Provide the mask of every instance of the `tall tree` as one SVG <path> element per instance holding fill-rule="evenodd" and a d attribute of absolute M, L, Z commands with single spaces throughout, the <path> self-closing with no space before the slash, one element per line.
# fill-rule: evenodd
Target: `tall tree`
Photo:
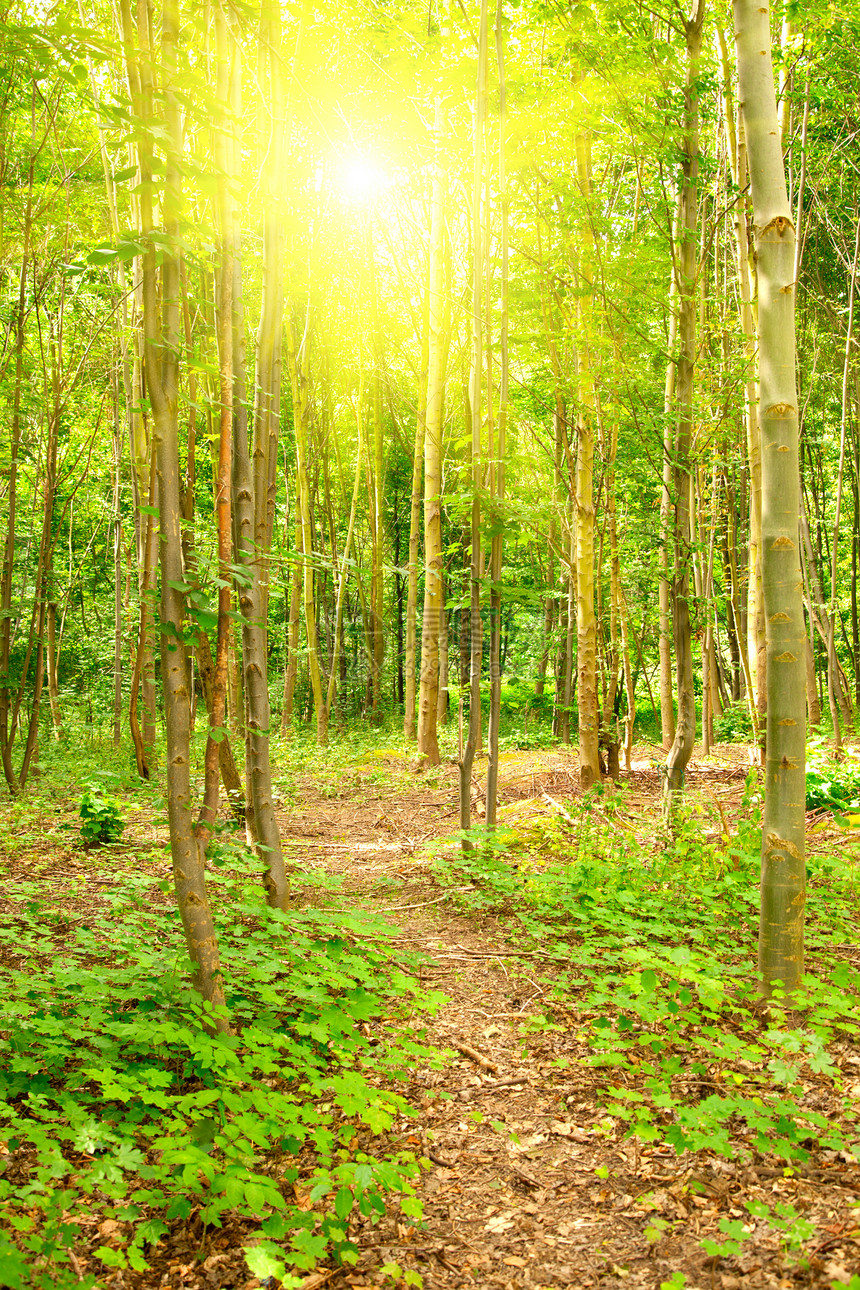
<path fill-rule="evenodd" d="M 684 93 L 683 155 L 678 227 L 679 237 L 676 255 L 678 280 L 678 355 L 675 388 L 677 410 L 673 467 L 674 541 L 674 572 L 672 582 L 672 603 L 678 711 L 674 741 L 667 757 L 665 786 L 667 811 L 671 812 L 673 796 L 683 788 L 685 772 L 693 750 L 696 724 L 691 617 L 691 575 L 692 545 L 691 503 L 691 463 L 696 335 L 698 263 L 699 72 L 705 0 L 696 0 L 689 18 L 682 19 L 687 55 L 687 72 Z"/>
<path fill-rule="evenodd" d="M 424 441 L 424 565 L 425 579 L 422 630 L 417 745 L 419 754 L 430 764 L 438 764 L 440 760 L 437 731 L 439 679 L 439 645 L 444 606 L 442 540 L 442 438 L 444 403 L 445 358 L 447 350 L 448 306 L 445 293 L 445 206 L 446 186 L 445 155 L 447 112 L 441 97 L 436 97 L 434 135 L 434 160 L 428 274 L 428 355 Z"/>
<path fill-rule="evenodd" d="M 769 7 L 758 0 L 735 0 L 734 11 L 740 100 L 748 148 L 752 196 L 754 245 L 758 270 L 759 403 L 762 438 L 762 561 L 767 647 L 766 785 L 763 818 L 759 966 L 766 993 L 778 982 L 789 992 L 799 984 L 804 966 L 803 938 L 805 893 L 805 634 L 798 545 L 799 491 L 798 407 L 795 373 L 795 228 L 787 193 L 773 74 Z"/>

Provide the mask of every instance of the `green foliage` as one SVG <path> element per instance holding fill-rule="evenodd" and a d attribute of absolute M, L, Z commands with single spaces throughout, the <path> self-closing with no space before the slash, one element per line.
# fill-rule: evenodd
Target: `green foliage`
<path fill-rule="evenodd" d="M 125 823 L 122 817 L 120 803 L 114 798 L 107 796 L 102 785 L 92 782 L 85 787 L 81 800 L 79 814 L 82 822 L 80 832 L 86 846 L 98 846 L 119 841 L 124 831 Z"/>
<path fill-rule="evenodd" d="M 46 902 L 40 882 L 8 882 L 7 893 L 21 911 L 0 933 L 0 957 L 8 964 L 27 954 L 27 973 L 4 966 L 5 1030 L 0 1041 L 0 1115 L 11 1156 L 25 1176 L 24 1184 L 0 1177 L 0 1280 L 9 1286 L 64 1287 L 78 1283 L 68 1256 L 80 1229 L 67 1221 L 69 1210 L 94 1204 L 120 1227 L 97 1254 L 106 1268 L 146 1270 L 149 1248 L 196 1210 L 206 1225 L 221 1226 L 229 1214 L 242 1218 L 253 1234 L 246 1256 L 253 1271 L 291 1285 L 329 1251 L 348 1263 L 354 1255 L 347 1228 L 354 1209 L 374 1222 L 396 1196 L 404 1213 L 421 1216 L 412 1188 L 421 1164 L 411 1152 L 372 1150 L 372 1140 L 412 1110 L 395 1087 L 425 1050 L 400 1027 L 398 999 L 432 1009 L 442 996 L 422 993 L 387 943 L 392 930 L 375 920 L 323 911 L 272 912 L 263 904 L 256 867 L 236 847 L 219 847 L 212 876 L 233 1035 L 213 1033 L 202 1001 L 184 981 L 186 963 L 180 922 L 159 878 L 140 871 L 139 861 L 103 894 L 87 923 Z M 295 1204 L 298 1187 L 309 1200 Z"/>
<path fill-rule="evenodd" d="M 593 793 L 567 806 L 572 822 L 557 814 L 495 839 L 493 848 L 463 855 L 452 849 L 438 857 L 435 869 L 443 882 L 470 885 L 455 898 L 470 908 L 503 912 L 520 944 L 536 944 L 553 965 L 546 986 L 556 1005 L 522 1023 L 523 1038 L 538 1043 L 555 1021 L 579 1041 L 578 1060 L 602 1072 L 601 1094 L 610 1123 L 622 1133 L 672 1145 L 677 1151 L 708 1152 L 735 1158 L 761 1153 L 789 1168 L 823 1149 L 859 1156 L 860 1109 L 844 1091 L 837 1053 L 860 1034 L 860 972 L 830 947 L 848 938 L 855 916 L 849 869 L 839 858 L 813 861 L 808 894 L 808 945 L 816 960 L 817 978 L 808 977 L 789 1009 L 778 993 L 763 1016 L 754 970 L 761 838 L 757 800 L 749 789 L 749 812 L 734 837 L 716 845 L 702 812 L 690 807 L 674 833 L 644 847 L 625 811 L 623 793 L 611 800 Z M 807 1239 L 804 1219 L 776 1210 L 769 1220 L 789 1248 Z M 742 1239 L 732 1227 L 722 1245 Z M 821 1102 L 821 1086 L 829 1088 L 827 1106 Z"/>
<path fill-rule="evenodd" d="M 722 714 L 714 719 L 714 737 L 717 742 L 730 743 L 750 743 L 753 737 L 752 723 L 748 703 L 744 700 L 726 708 Z"/>
<path fill-rule="evenodd" d="M 823 741 L 811 741 L 807 754 L 806 789 L 806 810 L 825 809 L 843 812 L 860 810 L 860 759 L 854 752 L 848 752 L 842 760 L 837 761 L 831 758 Z"/>

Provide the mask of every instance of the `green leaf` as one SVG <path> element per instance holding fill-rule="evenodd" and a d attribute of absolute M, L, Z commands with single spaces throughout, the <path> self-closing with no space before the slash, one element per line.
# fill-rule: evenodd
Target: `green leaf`
<path fill-rule="evenodd" d="M 22 1290 L 30 1284 L 29 1276 L 30 1262 L 9 1240 L 5 1233 L 0 1232 L 0 1283 L 12 1290 Z"/>
<path fill-rule="evenodd" d="M 244 1247 L 245 1260 L 250 1271 L 256 1276 L 262 1280 L 273 1278 L 283 1282 L 286 1275 L 286 1266 L 275 1246 L 262 1244 L 254 1247 Z"/>
<path fill-rule="evenodd" d="M 97 1248 L 94 1252 L 95 1256 L 106 1266 L 124 1270 L 127 1266 L 127 1260 L 123 1251 L 119 1250 L 115 1250 L 108 1246 L 103 1245 Z"/>
<path fill-rule="evenodd" d="M 354 1200 L 352 1190 L 348 1187 L 341 1187 L 336 1194 L 334 1204 L 335 1214 L 341 1219 L 347 1219 L 352 1211 Z"/>

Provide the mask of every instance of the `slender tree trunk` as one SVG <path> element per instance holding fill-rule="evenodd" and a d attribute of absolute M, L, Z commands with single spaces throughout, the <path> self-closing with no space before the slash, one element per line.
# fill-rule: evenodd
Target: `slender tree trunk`
<path fill-rule="evenodd" d="M 696 724 L 693 679 L 690 570 L 692 537 L 690 510 L 693 392 L 696 350 L 697 232 L 699 153 L 699 121 L 698 78 L 704 5 L 703 0 L 695 0 L 692 16 L 684 22 L 688 64 L 685 97 L 684 157 L 679 226 L 678 282 L 679 308 L 678 328 L 679 348 L 676 386 L 677 426 L 674 472 L 674 508 L 675 570 L 672 585 L 673 626 L 676 669 L 678 710 L 675 737 L 666 762 L 665 799 L 667 816 L 671 818 L 674 796 L 683 789 L 685 771 L 693 751 Z"/>
<path fill-rule="evenodd" d="M 190 708 L 184 640 L 185 609 L 183 587 L 177 398 L 177 355 L 179 351 L 179 279 L 177 250 L 181 182 L 179 164 L 182 143 L 178 101 L 173 85 L 179 14 L 174 0 L 165 0 L 162 13 L 161 63 L 164 77 L 159 97 L 166 147 L 163 211 L 165 235 L 159 247 L 161 268 L 159 276 L 153 232 L 153 162 L 151 136 L 141 130 L 141 236 L 147 248 L 143 258 L 143 291 L 144 349 L 147 383 L 152 408 L 158 482 L 161 562 L 161 625 L 170 636 L 161 652 L 165 708 L 167 802 L 175 890 L 197 989 L 213 1010 L 211 1023 L 219 1029 L 227 1029 L 217 937 L 205 887 L 204 855 L 192 823 L 190 769 Z M 130 64 L 129 82 L 138 115 L 147 122 L 155 119 L 150 42 L 152 16 L 147 3 L 140 5 L 138 30 L 139 56 L 135 56 L 130 0 L 120 0 L 125 51 Z"/>
<path fill-rule="evenodd" d="M 625 690 L 627 701 L 627 712 L 625 722 L 625 736 L 624 740 L 625 768 L 628 775 L 632 772 L 632 757 L 636 711 L 636 701 L 635 696 L 636 684 L 632 669 L 629 645 L 629 613 L 625 595 L 622 589 L 620 596 L 620 622 Z"/>
<path fill-rule="evenodd" d="M 119 394 L 115 372 L 113 378 L 114 425 L 113 448 L 113 497 L 112 502 L 113 518 L 114 596 L 114 656 L 113 669 L 114 691 L 113 729 L 112 733 L 114 746 L 118 747 L 121 743 L 122 721 L 123 625 L 123 592 L 121 485 L 122 450 L 122 436 L 119 414 Z"/>
<path fill-rule="evenodd" d="M 10 450 L 6 507 L 7 514 L 2 571 L 0 575 L 0 754 L 8 789 L 13 795 L 19 791 L 18 779 L 13 767 L 12 750 L 14 734 L 9 721 L 11 690 L 10 659 L 13 610 L 14 562 L 17 534 L 17 488 L 21 434 L 21 402 L 24 378 L 23 369 L 25 334 L 26 291 L 33 212 L 33 190 L 34 170 L 37 154 L 35 144 L 35 117 L 37 89 L 34 82 L 32 89 L 32 117 L 31 132 L 33 144 L 28 171 L 27 193 L 23 223 L 23 242 L 15 322 L 15 371 L 11 413 Z"/>
<path fill-rule="evenodd" d="M 241 776 L 234 757 L 231 741 L 226 731 L 218 746 L 221 779 L 232 814 L 239 824 L 243 824 L 246 818 L 245 793 Z M 198 674 L 206 711 L 211 725 L 213 708 L 214 663 L 208 638 L 204 631 L 200 631 L 197 636 L 195 647 Z"/>
<path fill-rule="evenodd" d="M 268 70 L 269 99 L 272 105 L 272 128 L 268 135 L 264 173 L 263 297 L 257 334 L 253 429 L 253 464 L 250 456 L 246 418 L 238 420 L 232 482 L 235 513 L 235 561 L 245 576 L 237 581 L 237 594 L 241 617 L 243 672 L 246 720 L 246 770 L 250 811 L 253 815 L 253 834 L 265 872 L 263 881 L 269 906 L 283 910 L 288 907 L 289 891 L 273 797 L 269 742 L 271 721 L 267 655 L 268 557 L 271 544 L 273 509 L 269 501 L 277 452 L 281 360 L 281 323 L 284 305 L 280 225 L 282 177 L 283 90 L 280 8 L 268 0 L 261 13 L 260 46 L 260 79 L 264 86 Z M 237 85 L 241 59 L 238 41 L 231 43 L 233 78 L 232 113 L 234 122 L 241 119 L 241 100 Z M 244 334 L 241 312 L 234 311 L 234 328 Z M 243 393 L 244 373 L 237 394 Z M 242 267 L 236 257 L 237 277 Z"/>
<path fill-rule="evenodd" d="M 25 788 L 31 767 L 37 758 L 39 721 L 44 680 L 46 644 L 46 627 L 50 609 L 48 602 L 52 583 L 54 513 L 57 483 L 57 458 L 60 415 L 59 376 L 60 353 L 54 350 L 54 404 L 48 419 L 43 488 L 42 525 L 37 561 L 34 602 L 36 655 L 33 688 L 27 734 L 18 780 L 20 791 Z M 19 690 L 19 702 L 26 682 L 28 666 L 25 660 Z M 56 663 L 56 644 L 54 643 L 54 663 Z M 56 720 L 59 721 L 59 709 L 57 704 Z M 51 685 L 49 660 L 49 691 Z"/>
<path fill-rule="evenodd" d="M 678 273 L 673 263 L 669 293 L 669 326 L 668 343 L 669 359 L 665 376 L 662 478 L 660 509 L 661 540 L 659 556 L 661 575 L 659 585 L 659 685 L 662 746 L 667 753 L 672 747 L 676 730 L 674 704 L 671 588 L 673 540 L 673 508 L 676 424 L 675 415 L 675 396 L 678 362 L 676 351 L 678 336 L 678 308 L 679 290 Z M 681 235 L 681 222 L 683 206 L 683 190 L 679 189 L 677 206 L 672 232 L 672 248 L 673 262 L 677 259 Z"/>
<path fill-rule="evenodd" d="M 575 684 L 574 644 L 576 636 L 577 576 L 577 513 L 573 501 L 575 494 L 575 475 L 571 482 L 571 502 L 568 517 L 567 590 L 564 612 L 565 631 L 562 643 L 562 657 L 560 674 L 562 695 L 558 731 L 561 742 L 568 746 L 571 741 L 571 718 Z"/>
<path fill-rule="evenodd" d="M 326 730 L 325 707 L 319 661 L 313 552 L 313 530 L 310 495 L 310 482 L 307 463 L 308 449 L 309 394 L 310 306 L 308 306 L 305 328 L 300 350 L 296 350 L 289 313 L 286 322 L 286 341 L 292 391 L 296 453 L 296 507 L 301 526 L 303 565 L 303 598 L 306 636 L 308 649 L 308 664 L 317 729 L 318 742 L 325 743 L 327 736 Z"/>
<path fill-rule="evenodd" d="M 346 539 L 344 545 L 338 580 L 333 648 L 326 700 L 326 735 L 335 696 L 342 645 L 343 621 L 343 610 L 347 581 L 349 553 L 352 546 L 361 476 L 362 450 L 362 423 L 360 414 L 357 418 L 358 433 L 355 472 Z"/>
<path fill-rule="evenodd" d="M 481 588 L 481 522 L 480 491 L 482 480 L 482 448 L 481 431 L 482 379 L 484 348 L 482 294 L 485 249 L 483 243 L 481 208 L 484 168 L 483 141 L 488 96 L 488 0 L 481 0 L 479 36 L 477 55 L 477 81 L 474 120 L 474 157 L 472 207 L 473 262 L 472 285 L 472 350 L 469 399 L 471 418 L 471 527 L 469 640 L 470 648 L 469 724 L 466 739 L 459 762 L 459 784 L 460 828 L 465 832 L 471 828 L 471 778 L 473 764 L 481 733 L 481 706 L 480 685 L 482 658 Z M 472 849 L 471 844 L 463 838 L 464 851 Z"/>
<path fill-rule="evenodd" d="M 601 779 L 597 671 L 597 628 L 595 612 L 594 555 L 594 484 L 593 479 L 596 409 L 591 354 L 592 343 L 593 239 L 588 210 L 591 200 L 590 138 L 579 132 L 575 139 L 578 186 L 587 211 L 580 232 L 580 265 L 579 333 L 577 346 L 579 409 L 575 496 L 576 518 L 576 611 L 577 633 L 577 700 L 580 783 L 586 789 Z"/>
<path fill-rule="evenodd" d="M 758 729 L 764 734 L 766 711 L 766 655 L 761 556 L 762 548 L 761 523 L 761 430 L 756 379 L 757 341 L 749 257 L 748 197 L 747 190 L 749 180 L 746 135 L 743 117 L 740 113 L 736 131 L 731 71 L 724 33 L 718 28 L 717 33 L 723 79 L 723 108 L 728 157 L 733 181 L 738 193 L 734 208 L 735 253 L 740 319 L 744 342 L 745 375 L 744 386 L 746 439 L 750 484 L 749 529 L 749 571 L 747 621 L 748 629 L 747 654 L 754 690 Z"/>
<path fill-rule="evenodd" d="M 437 698 L 437 726 L 447 724 L 449 715 L 449 622 L 448 613 L 444 604 L 444 573 L 443 576 L 443 603 L 440 622 L 439 659 L 439 676 Z"/>
<path fill-rule="evenodd" d="M 847 322 L 843 366 L 839 462 L 838 466 L 835 511 L 831 549 L 831 580 L 830 617 L 827 647 L 830 667 L 835 673 L 837 660 L 835 641 L 835 627 L 837 615 L 840 611 L 837 600 L 838 555 L 839 547 L 839 530 L 842 504 L 848 416 L 848 385 L 849 381 L 858 257 L 860 253 L 860 223 L 855 213 L 856 234 L 853 259 L 849 279 L 849 309 Z M 841 732 L 838 713 L 834 710 L 834 745 L 837 756 L 841 751 Z M 846 693 L 849 704 L 851 696 Z"/>
<path fill-rule="evenodd" d="M 501 584 L 503 553 L 502 518 L 501 512 L 505 494 L 505 468 L 509 373 L 508 338 L 508 241 L 509 201 L 506 178 L 505 133 L 507 127 L 505 56 L 503 23 L 503 0 L 497 0 L 495 23 L 495 39 L 499 81 L 498 172 L 499 201 L 501 222 L 499 243 L 500 277 L 499 364 L 499 401 L 496 428 L 496 461 L 491 463 L 491 494 L 498 511 L 491 540 L 490 575 L 491 579 L 490 702 L 488 724 L 488 762 L 486 796 L 486 827 L 492 829 L 496 827 L 499 765 L 499 737 L 501 710 Z M 490 312 L 488 299 L 488 322 Z"/>
<path fill-rule="evenodd" d="M 426 301 L 422 320 L 421 359 L 412 470 L 405 635 L 404 680 L 404 737 L 409 741 L 416 740 L 416 706 L 418 570 L 418 555 L 421 535 L 422 481 L 426 426 L 427 394 L 429 367 L 429 352 L 430 260 L 428 256 L 428 280 L 426 290 Z"/>
<path fill-rule="evenodd" d="M 301 534 L 300 519 L 296 521 L 296 557 L 292 566 L 291 584 L 287 628 L 287 657 L 284 676 L 284 686 L 281 721 L 281 734 L 284 738 L 289 734 L 292 722 L 294 697 L 298 668 L 298 652 L 300 625 L 301 591 Z"/>
<path fill-rule="evenodd" d="M 146 515 L 143 531 L 143 556 L 139 576 L 140 602 L 138 618 L 138 632 L 130 686 L 129 709 L 129 723 L 135 754 L 138 776 L 147 780 L 152 777 L 153 763 L 141 729 L 138 713 L 142 677 L 147 646 L 151 633 L 150 625 L 156 591 L 156 568 L 157 562 L 158 528 L 153 509 L 158 503 L 158 481 L 155 458 L 153 454 L 150 470 L 149 486 L 147 494 L 149 511 Z"/>
<path fill-rule="evenodd" d="M 371 540 L 370 636 L 368 654 L 370 666 L 370 717 L 374 724 L 382 723 L 382 687 L 385 644 L 384 603 L 383 525 L 384 451 L 382 417 L 381 370 L 382 357 L 379 331 L 376 262 L 372 217 L 372 212 L 368 210 L 366 217 L 366 265 L 369 277 L 369 294 L 372 365 L 370 391 L 372 437 L 368 439 L 367 449 L 369 469 L 368 485 L 369 515 Z"/>
<path fill-rule="evenodd" d="M 740 98 L 748 142 L 759 294 L 760 401 L 762 434 L 762 560 L 767 639 L 767 717 L 765 798 L 763 819 L 759 964 L 764 990 L 769 994 L 777 980 L 790 993 L 800 982 L 804 966 L 803 943 L 805 884 L 805 646 L 798 541 L 799 491 L 798 411 L 795 375 L 794 272 L 795 230 L 787 197 L 774 87 L 768 7 L 757 0 L 734 0 Z"/>
<path fill-rule="evenodd" d="M 62 739 L 62 718 L 59 700 L 58 669 L 57 606 L 55 601 L 51 600 L 47 607 L 47 674 L 49 698 L 51 712 L 53 739 L 58 742 Z"/>
<path fill-rule="evenodd" d="M 439 635 L 444 606 L 441 520 L 442 450 L 447 310 L 444 288 L 446 175 L 445 166 L 446 111 L 441 99 L 437 98 L 434 123 L 435 151 L 432 200 L 428 280 L 428 367 L 424 448 L 424 554 L 425 580 L 422 628 L 417 746 L 418 756 L 433 766 L 440 761 L 437 731 L 439 677 Z"/>

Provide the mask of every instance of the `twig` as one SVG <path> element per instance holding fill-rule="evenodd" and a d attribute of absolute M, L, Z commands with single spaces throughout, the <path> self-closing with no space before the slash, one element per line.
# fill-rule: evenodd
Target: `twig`
<path fill-rule="evenodd" d="M 542 796 L 566 821 L 572 825 L 576 824 L 574 819 L 562 805 L 547 793 L 543 791 Z"/>
<path fill-rule="evenodd" d="M 314 1274 L 304 1279 L 301 1283 L 303 1290 L 317 1290 L 344 1270 L 339 1267 L 320 1274 Z"/>
<path fill-rule="evenodd" d="M 439 1166 L 450 1169 L 456 1167 L 457 1160 L 449 1160 L 432 1152 L 427 1151 L 426 1154 L 429 1159 Z"/>
<path fill-rule="evenodd" d="M 533 958 L 544 959 L 548 961 L 557 961 L 543 951 L 527 951 L 515 949 L 503 949 L 491 952 L 476 951 L 457 943 L 452 948 L 462 950 L 469 955 L 475 958 L 501 959 L 506 958 Z"/>
<path fill-rule="evenodd" d="M 475 1049 L 465 1043 L 453 1042 L 452 1047 L 459 1052 L 470 1059 L 483 1068 L 498 1073 L 499 1069 L 498 1065 Z"/>
<path fill-rule="evenodd" d="M 456 892 L 460 892 L 473 890 L 473 886 L 469 884 L 470 885 L 453 888 L 438 898 L 429 901 L 392 907 L 383 908 L 375 911 L 376 913 L 387 914 L 387 913 L 418 909 L 438 904 L 447 899 Z"/>
<path fill-rule="evenodd" d="M 531 1083 L 529 1076 L 516 1076 L 496 1081 L 488 1082 L 478 1085 L 470 1085 L 462 1086 L 451 1091 L 458 1094 L 464 1092 L 475 1093 L 492 1092 L 498 1089 L 520 1085 L 527 1085 Z"/>

